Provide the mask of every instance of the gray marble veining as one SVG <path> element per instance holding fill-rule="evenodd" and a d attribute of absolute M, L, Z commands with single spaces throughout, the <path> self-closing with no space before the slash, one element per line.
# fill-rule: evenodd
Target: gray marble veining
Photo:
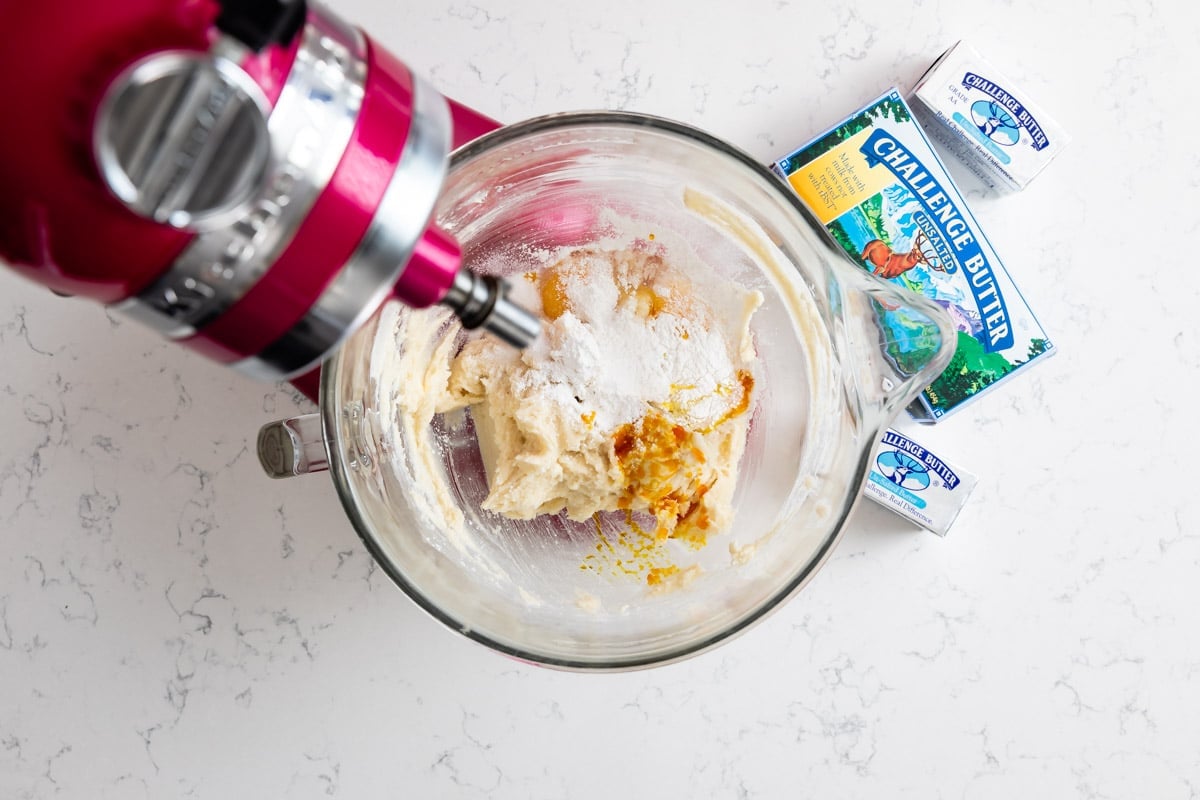
<path fill-rule="evenodd" d="M 307 408 L 294 392 L 247 382 L 80 301 L 58 299 L 8 273 L 0 278 L 0 798 L 650 797 L 1193 798 L 1200 794 L 1200 508 L 1188 483 L 1196 445 L 1192 391 L 1200 364 L 1200 280 L 1186 255 L 1200 219 L 1200 168 L 1191 133 L 1200 111 L 1184 62 L 1200 40 L 1200 17 L 1185 2 L 900 4 L 866 0 L 831 6 L 757 0 L 717 9 L 672 0 L 583 4 L 343 1 L 336 5 L 452 96 L 504 120 L 578 108 L 627 108 L 694 122 L 768 162 L 892 84 L 909 85 L 944 47 L 964 37 L 1028 88 L 1075 137 L 1071 145 L 1023 195 L 997 198 L 964 181 L 978 217 L 1061 352 L 927 435 L 982 479 L 947 540 L 914 530 L 884 510 L 865 504 L 830 563 L 798 598 L 747 635 L 705 656 L 659 670 L 612 676 L 563 675 L 512 662 L 448 633 L 395 590 L 355 539 L 326 478 L 273 482 L 261 476 L 251 448 L 259 424 Z"/>

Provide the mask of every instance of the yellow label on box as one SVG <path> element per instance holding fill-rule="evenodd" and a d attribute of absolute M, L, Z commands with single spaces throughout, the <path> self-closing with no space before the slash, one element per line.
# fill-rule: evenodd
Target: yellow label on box
<path fill-rule="evenodd" d="M 828 152 L 805 165 L 787 177 L 790 184 L 824 226 L 891 184 L 895 178 L 886 170 L 869 168 L 861 148 L 873 129 L 867 128 L 853 135 Z"/>

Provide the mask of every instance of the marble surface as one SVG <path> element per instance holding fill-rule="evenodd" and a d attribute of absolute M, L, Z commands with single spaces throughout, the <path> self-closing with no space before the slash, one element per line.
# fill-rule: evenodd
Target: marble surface
<path fill-rule="evenodd" d="M 1188 258 L 1200 208 L 1200 161 L 1193 150 L 1200 105 L 1184 65 L 1200 41 L 1200 16 L 1184 1 L 1070 4 L 855 1 L 830 5 L 751 0 L 716 10 L 676 0 L 568 3 L 345 0 L 337 5 L 450 95 L 506 121 L 557 110 L 604 107 L 646 111 L 695 123 L 769 161 L 890 85 L 909 86 L 943 47 L 965 37 L 1024 85 L 1073 134 L 1074 142 L 1023 195 L 998 198 L 971 188 L 974 210 L 1058 346 L 1059 354 L 926 435 L 982 478 L 972 502 L 944 541 L 864 503 L 832 560 L 801 595 L 750 633 L 706 655 L 667 668 L 619 675 L 562 674 L 509 661 L 445 630 L 415 607 L 376 569 L 347 524 L 326 478 L 273 482 L 262 477 L 251 448 L 259 424 L 307 407 L 291 392 L 238 379 L 85 302 L 60 299 L 7 273 L 0 282 L 0 797 L 116 799 L 270 797 L 608 798 L 612 797 L 1195 798 L 1200 791 L 1200 508 L 1188 483 L 1197 445 L 1192 392 L 1200 362 L 1200 278 Z"/>

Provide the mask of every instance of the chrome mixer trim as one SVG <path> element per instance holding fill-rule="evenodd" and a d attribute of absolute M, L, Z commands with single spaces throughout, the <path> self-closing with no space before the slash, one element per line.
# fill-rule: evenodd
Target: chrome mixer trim
<path fill-rule="evenodd" d="M 135 62 L 115 80 L 98 107 L 92 142 L 96 163 L 107 186 L 130 209 L 157 222 L 188 230 L 213 230 L 231 224 L 248 211 L 270 163 L 269 103 L 259 86 L 231 59 L 184 51 L 164 51 Z M 220 157 L 227 150 L 237 151 L 238 158 Z"/>
<path fill-rule="evenodd" d="M 308 371 L 322 361 L 374 312 L 394 286 L 429 223 L 447 171 L 447 155 L 451 145 L 452 123 L 448 104 L 443 97 L 426 82 L 413 76 L 413 113 L 410 132 L 394 172 L 359 246 L 303 318 L 285 334 L 260 353 L 231 365 L 242 373 L 264 380 L 284 380 Z"/>
<path fill-rule="evenodd" d="M 251 289 L 290 242 L 321 192 L 326 188 L 350 140 L 363 99 L 367 65 L 366 40 L 359 31 L 311 7 L 294 62 L 268 121 L 272 156 L 260 190 L 251 201 L 248 210 L 233 223 L 216 230 L 200 232 L 164 274 L 137 295 L 112 306 L 172 339 L 187 338 L 219 317 Z"/>

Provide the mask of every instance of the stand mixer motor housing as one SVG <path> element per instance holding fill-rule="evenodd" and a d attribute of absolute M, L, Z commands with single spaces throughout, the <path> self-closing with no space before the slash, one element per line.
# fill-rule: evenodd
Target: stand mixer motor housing
<path fill-rule="evenodd" d="M 42 0 L 4 11 L 7 40 L 0 57 L 0 84 L 19 116 L 0 131 L 0 259 L 60 294 L 89 296 L 155 329 L 169 338 L 258 379 L 291 380 L 314 397 L 316 367 L 390 295 L 416 308 L 440 302 L 451 307 L 467 327 L 482 327 L 521 347 L 538 335 L 538 321 L 506 299 L 504 282 L 466 270 L 454 239 L 431 223 L 450 149 L 496 127 L 497 123 L 440 96 L 376 43 L 319 6 L 300 2 L 143 0 L 98 5 L 74 0 Z"/>

